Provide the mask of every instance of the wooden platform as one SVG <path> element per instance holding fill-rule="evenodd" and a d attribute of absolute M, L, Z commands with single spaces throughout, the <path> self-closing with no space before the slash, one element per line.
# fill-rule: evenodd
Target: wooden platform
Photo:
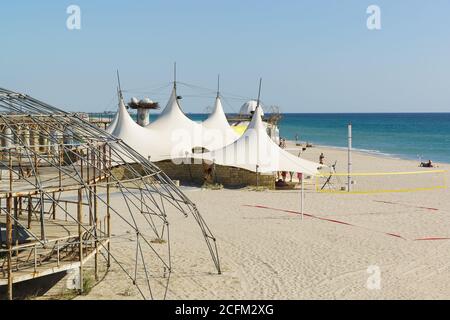
<path fill-rule="evenodd" d="M 16 233 L 13 229 L 13 240 L 16 244 L 13 252 L 12 263 L 12 273 L 13 283 L 21 282 L 77 268 L 95 256 L 96 252 L 95 242 L 92 240 L 89 232 L 83 232 L 83 259 L 80 261 L 79 249 L 78 224 L 74 222 L 63 221 L 59 220 L 45 220 L 45 226 L 46 240 L 44 245 L 40 242 L 27 230 L 19 227 Z M 6 256 L 0 258 L 0 286 L 8 285 L 7 262 Z M 102 250 L 108 244 L 109 239 L 103 238 L 97 242 L 98 251 Z M 0 218 L 0 224 L 2 231 L 2 239 L 5 240 L 5 221 L 6 217 L 3 214 Z M 31 230 L 39 230 L 40 222 L 33 219 Z M 25 217 L 20 217 L 19 221 L 24 225 L 26 225 Z M 90 225 L 83 225 L 87 230 L 91 230 Z M 4 242 L 2 242 L 2 249 L 4 249 Z"/>

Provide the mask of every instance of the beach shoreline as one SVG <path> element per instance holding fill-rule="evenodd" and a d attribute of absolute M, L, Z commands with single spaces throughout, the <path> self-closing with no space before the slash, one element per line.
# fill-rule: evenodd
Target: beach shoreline
<path fill-rule="evenodd" d="M 391 159 L 395 160 L 414 161 L 420 164 L 421 161 L 426 161 L 431 160 L 437 164 L 437 165 L 441 165 L 450 166 L 450 162 L 441 162 L 443 161 L 436 162 L 432 159 L 414 159 L 411 157 L 396 155 L 382 152 L 378 150 L 369 150 L 363 149 L 353 148 L 351 153 L 357 154 L 373 156 L 381 158 Z M 336 150 L 348 153 L 348 147 L 344 147 L 318 144 L 307 142 L 302 141 L 301 143 L 304 148 L 307 143 L 312 145 L 312 148 L 318 148 L 324 150 Z M 286 140 L 288 147 L 288 149 L 293 150 L 298 150 L 302 147 L 298 146 L 297 147 L 297 142 L 293 140 Z"/>

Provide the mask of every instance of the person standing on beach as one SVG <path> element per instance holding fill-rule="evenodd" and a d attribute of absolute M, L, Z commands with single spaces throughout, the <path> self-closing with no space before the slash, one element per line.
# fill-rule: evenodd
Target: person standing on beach
<path fill-rule="evenodd" d="M 325 165 L 324 164 L 325 157 L 323 153 L 322 152 L 319 158 L 319 162 L 321 165 Z"/>

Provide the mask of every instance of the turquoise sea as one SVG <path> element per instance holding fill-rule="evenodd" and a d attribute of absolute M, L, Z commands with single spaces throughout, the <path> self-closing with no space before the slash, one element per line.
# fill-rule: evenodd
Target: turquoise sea
<path fill-rule="evenodd" d="M 284 114 L 279 126 L 282 137 L 294 141 L 297 134 L 301 140 L 319 145 L 338 147 L 347 147 L 347 123 L 353 123 L 353 145 L 355 149 L 387 156 L 426 161 L 430 159 L 436 162 L 443 162 L 450 163 L 450 113 L 378 113 L 370 114 L 366 113 L 360 114 Z M 188 114 L 190 118 L 196 121 L 202 121 L 208 116 L 204 114 Z"/>
<path fill-rule="evenodd" d="M 305 141 L 315 144 L 338 147 L 347 147 L 348 124 L 352 122 L 353 130 L 353 144 L 354 148 L 373 153 L 383 154 L 389 156 L 417 160 L 432 160 L 436 162 L 443 162 L 450 163 L 450 113 L 394 113 L 384 114 L 380 113 L 371 114 L 284 114 L 279 126 L 281 136 L 289 140 L 294 140 L 298 133 L 301 141 Z M 206 115 L 189 115 L 194 119 L 203 120 Z"/>

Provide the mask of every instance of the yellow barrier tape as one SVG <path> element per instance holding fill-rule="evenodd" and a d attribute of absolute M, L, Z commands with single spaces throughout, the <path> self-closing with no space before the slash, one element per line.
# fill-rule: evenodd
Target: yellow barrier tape
<path fill-rule="evenodd" d="M 383 190 L 361 191 L 353 191 L 347 192 L 349 191 L 333 190 L 318 190 L 318 192 L 323 193 L 347 194 L 370 194 L 391 193 L 402 193 L 411 192 L 428 191 L 440 189 L 447 189 L 447 186 L 435 186 L 437 187 L 421 188 L 400 189 L 394 190 L 396 189 L 390 190 Z"/>
<path fill-rule="evenodd" d="M 350 178 L 356 178 L 357 184 L 352 185 L 352 189 L 349 193 L 347 189 L 347 181 L 339 180 L 339 177 L 348 177 L 349 173 L 338 173 L 320 174 L 315 176 L 316 191 L 320 193 L 353 194 L 371 194 L 394 193 L 400 193 L 426 191 L 447 189 L 447 170 L 433 170 L 429 171 L 392 172 L 358 173 L 351 173 Z M 418 179 L 414 179 L 410 181 L 404 180 L 396 180 L 398 181 L 376 179 L 375 177 L 386 176 L 404 176 L 406 175 L 414 176 L 417 175 L 433 175 L 430 179 L 426 180 Z M 414 186 L 410 187 L 406 186 L 400 186 L 400 184 L 415 184 L 415 182 L 422 185 L 435 183 L 437 185 L 425 186 Z M 398 188 L 394 188 L 396 184 L 399 184 Z M 384 186 L 388 187 L 385 189 L 379 188 Z M 368 179 L 362 179 L 362 177 L 366 177 Z M 337 182 L 332 179 L 337 178 Z M 373 190 L 369 189 L 373 186 Z M 359 185 L 360 181 L 362 186 Z"/>
<path fill-rule="evenodd" d="M 421 171 L 401 172 L 387 172 L 367 173 L 351 173 L 350 176 L 374 176 L 393 175 L 402 175 L 423 174 L 444 173 L 445 173 L 449 172 L 445 170 L 434 170 L 432 171 Z M 350 175 L 347 173 L 335 173 L 331 174 L 320 174 L 316 176 L 327 178 L 331 175 L 334 176 L 343 176 L 347 177 Z"/>

